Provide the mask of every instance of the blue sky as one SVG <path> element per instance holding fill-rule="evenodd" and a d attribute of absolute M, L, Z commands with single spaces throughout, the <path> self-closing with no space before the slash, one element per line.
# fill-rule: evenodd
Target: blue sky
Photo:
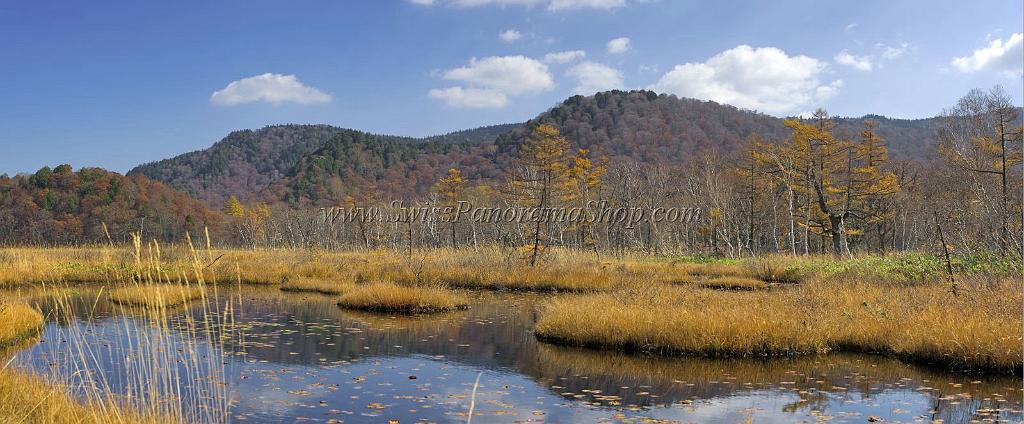
<path fill-rule="evenodd" d="M 579 0 L 207 1 L 146 2 L 132 1 L 37 1 L 0 3 L 0 174 L 33 171 L 44 165 L 100 166 L 124 173 L 134 165 L 208 147 L 232 130 L 284 123 L 324 123 L 381 133 L 420 136 L 485 125 L 527 120 L 573 94 L 613 88 L 643 88 L 724 102 L 781 116 L 806 112 L 822 106 L 834 114 L 853 116 L 874 113 L 906 118 L 934 116 L 969 90 L 1001 84 L 1022 104 L 1022 3 L 1018 1 L 955 1 L 767 2 L 655 0 Z"/>

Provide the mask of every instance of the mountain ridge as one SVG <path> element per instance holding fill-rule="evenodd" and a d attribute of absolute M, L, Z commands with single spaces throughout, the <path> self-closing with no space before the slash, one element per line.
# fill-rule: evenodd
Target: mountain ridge
<path fill-rule="evenodd" d="M 231 195 L 245 202 L 261 201 L 324 205 L 336 203 L 353 194 L 374 191 L 397 198 L 421 195 L 450 167 L 458 167 L 470 181 L 486 182 L 497 180 L 512 163 L 518 147 L 533 127 L 542 123 L 557 125 L 575 148 L 585 148 L 616 161 L 629 160 L 648 162 L 685 160 L 703 151 L 716 150 L 726 154 L 734 152 L 752 133 L 771 140 L 789 137 L 781 118 L 720 103 L 666 95 L 643 90 L 625 91 L 614 90 L 589 96 L 572 96 L 524 123 L 492 125 L 427 137 L 408 137 L 378 134 L 320 124 L 289 124 L 232 132 L 213 146 L 133 168 L 127 175 L 140 174 L 162 182 L 218 208 Z M 869 114 L 859 118 L 835 117 L 837 136 L 855 138 L 868 118 L 879 122 L 878 134 L 888 141 L 893 160 L 926 159 L 933 155 L 938 118 L 902 119 Z"/>
<path fill-rule="evenodd" d="M 128 171 L 126 175 L 142 175 L 169 185 L 184 192 L 192 197 L 212 205 L 222 204 L 230 196 L 234 196 L 246 202 L 258 200 L 261 192 L 289 174 L 302 157 L 313 153 L 339 133 L 352 131 L 389 138 L 436 143 L 476 142 L 519 124 L 502 124 L 457 131 L 421 138 L 375 134 L 323 124 L 283 124 L 267 126 L 256 130 L 249 129 L 233 131 L 210 147 L 139 165 Z"/>

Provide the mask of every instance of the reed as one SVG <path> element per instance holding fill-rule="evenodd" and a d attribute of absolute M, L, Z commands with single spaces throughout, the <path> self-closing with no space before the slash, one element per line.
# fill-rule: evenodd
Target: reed
<path fill-rule="evenodd" d="M 224 376 L 233 361 L 226 353 L 224 342 L 242 337 L 233 321 L 235 300 L 216 296 L 216 289 L 208 294 L 203 271 L 209 252 L 190 248 L 193 259 L 188 272 L 183 258 L 177 259 L 178 270 L 166 262 L 161 247 L 154 242 L 145 245 L 137 235 L 127 257 L 118 259 L 125 267 L 112 275 L 117 287 L 110 292 L 111 299 L 126 308 L 113 325 L 100 332 L 94 328 L 101 321 L 77 315 L 83 311 L 75 306 L 65 281 L 47 284 L 46 316 L 63 324 L 47 329 L 49 337 L 63 342 L 38 345 L 35 359 L 51 365 L 41 369 L 13 358 L 0 377 L 0 421 L 9 416 L 34 422 L 225 422 L 229 420 L 230 389 Z M 179 309 L 169 307 L 190 299 L 203 299 L 191 308 Z M 176 271 L 183 285 L 168 284 Z M 13 393 L 9 387 L 27 386 L 22 392 Z M 97 333 L 106 333 L 103 343 L 96 343 Z M 100 305 L 100 293 L 89 305 Z"/>
<path fill-rule="evenodd" d="M 9 369 L 0 369 L 0 422 L 10 422 L 67 424 L 93 423 L 114 424 L 149 424 L 181 422 L 170 418 L 147 416 L 123 407 L 113 402 L 103 402 L 79 401 L 70 393 L 62 388 L 59 382 L 49 382 L 37 376 L 21 371 Z"/>

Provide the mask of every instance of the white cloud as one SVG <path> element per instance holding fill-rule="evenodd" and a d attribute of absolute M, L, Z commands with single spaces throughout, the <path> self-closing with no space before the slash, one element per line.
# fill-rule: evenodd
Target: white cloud
<path fill-rule="evenodd" d="M 843 50 L 834 56 L 834 60 L 839 64 L 843 65 L 850 66 L 861 71 L 871 71 L 873 67 L 871 56 L 856 56 L 851 54 L 845 50 Z"/>
<path fill-rule="evenodd" d="M 537 60 L 520 55 L 516 56 L 489 57 L 482 59 L 472 58 L 468 66 L 448 70 L 442 75 L 445 79 L 464 82 L 472 86 L 499 90 L 510 95 L 517 95 L 530 92 L 538 92 L 552 89 L 555 84 L 547 66 Z"/>
<path fill-rule="evenodd" d="M 522 34 L 518 30 L 514 29 L 509 29 L 499 34 L 499 38 L 503 41 L 508 42 L 513 42 L 522 38 Z"/>
<path fill-rule="evenodd" d="M 876 43 L 876 48 L 881 49 L 881 55 L 884 59 L 891 60 L 897 58 L 907 51 L 909 47 L 909 43 L 905 42 L 901 42 L 899 46 L 891 46 L 881 43 Z"/>
<path fill-rule="evenodd" d="M 505 106 L 508 102 L 508 96 L 500 91 L 491 89 L 469 88 L 456 86 L 443 89 L 433 89 L 429 91 L 428 95 L 433 98 L 445 101 L 448 105 L 456 107 L 475 108 L 499 108 Z"/>
<path fill-rule="evenodd" d="M 856 29 L 859 25 L 858 23 L 851 23 L 845 26 L 845 30 L 848 32 L 851 32 Z"/>
<path fill-rule="evenodd" d="M 565 74 L 577 79 L 578 85 L 574 90 L 575 94 L 588 95 L 603 91 L 622 88 L 624 84 L 624 79 L 621 71 L 611 67 L 601 64 L 587 61 L 578 64 L 569 69 Z"/>
<path fill-rule="evenodd" d="M 214 92 L 209 99 L 211 103 L 228 106 L 246 103 L 263 102 L 276 105 L 285 103 L 311 104 L 328 102 L 332 100 L 331 96 L 312 87 L 307 86 L 302 83 L 293 75 L 266 73 L 261 75 L 240 79 L 232 82 L 222 89 Z"/>
<path fill-rule="evenodd" d="M 974 72 L 989 69 L 999 70 L 1010 76 L 1021 77 L 1024 73 L 1024 37 L 1023 33 L 1014 33 L 1005 41 L 998 39 L 992 40 L 988 46 L 976 50 L 969 56 L 957 57 L 952 60 L 952 65 L 961 72 Z"/>
<path fill-rule="evenodd" d="M 453 106 L 466 107 L 501 107 L 508 103 L 508 97 L 550 90 L 555 86 L 554 80 L 546 65 L 534 59 L 523 56 L 503 56 L 480 59 L 472 58 L 468 66 L 451 69 L 442 73 L 442 77 L 448 80 L 458 81 L 466 85 L 432 90 L 428 93 L 431 97 L 444 100 Z"/>
<path fill-rule="evenodd" d="M 881 43 L 876 43 L 874 48 L 878 51 L 877 55 L 866 55 L 858 56 L 851 53 L 846 50 L 842 50 L 834 56 L 834 61 L 841 65 L 848 66 L 861 71 L 869 72 L 876 68 L 881 69 L 886 62 L 894 60 L 903 55 L 909 48 L 910 44 L 906 42 L 902 42 L 897 46 L 892 46 Z"/>
<path fill-rule="evenodd" d="M 550 64 L 563 64 L 586 58 L 586 52 L 582 50 L 573 50 L 571 51 L 567 51 L 547 53 L 544 57 L 543 62 Z"/>
<path fill-rule="evenodd" d="M 703 62 L 681 64 L 662 76 L 658 82 L 648 88 L 656 91 L 730 104 L 739 107 L 764 111 L 770 113 L 781 113 L 808 106 L 813 102 L 823 100 L 836 94 L 843 82 L 837 81 L 824 85 L 818 80 L 828 65 L 824 62 L 807 56 L 790 56 L 775 47 L 755 48 L 745 45 L 740 46 L 724 51 Z"/>
<path fill-rule="evenodd" d="M 844 83 L 842 80 L 835 80 L 830 83 L 826 85 L 820 85 L 815 88 L 815 94 L 814 98 L 818 101 L 822 101 L 832 97 L 838 93 L 839 89 L 843 87 Z"/>
<path fill-rule="evenodd" d="M 474 7 L 491 5 L 506 6 L 531 6 L 545 2 L 545 0 L 451 0 L 451 4 L 461 7 Z"/>
<path fill-rule="evenodd" d="M 607 44 L 607 49 L 608 53 L 615 54 L 619 54 L 624 53 L 630 49 L 630 39 L 626 37 L 621 37 L 609 41 Z"/>
<path fill-rule="evenodd" d="M 549 4 L 548 9 L 553 11 L 584 8 L 609 9 L 626 6 L 626 0 L 551 0 Z"/>
<path fill-rule="evenodd" d="M 431 6 L 435 4 L 435 0 L 409 0 L 409 2 L 415 4 L 425 6 Z"/>
<path fill-rule="evenodd" d="M 502 7 L 509 6 L 523 6 L 530 7 L 542 4 L 547 4 L 547 9 L 551 11 L 558 11 L 589 8 L 592 9 L 611 9 L 625 6 L 628 0 L 448 0 L 449 4 L 459 7 L 476 7 L 494 5 Z M 421 4 L 434 4 L 436 0 L 409 0 L 414 3 Z"/>

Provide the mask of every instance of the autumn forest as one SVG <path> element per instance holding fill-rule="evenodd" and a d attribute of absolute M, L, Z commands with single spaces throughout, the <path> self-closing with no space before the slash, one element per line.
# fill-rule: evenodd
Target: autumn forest
<path fill-rule="evenodd" d="M 926 251 L 940 253 L 944 245 L 958 254 L 1021 252 L 1021 110 L 998 88 L 972 91 L 935 118 L 910 122 L 878 117 L 838 118 L 820 109 L 811 116 L 783 120 L 729 106 L 644 92 L 608 92 L 589 97 L 577 96 L 523 124 L 487 127 L 423 139 L 383 136 L 325 126 L 284 126 L 234 133 L 211 148 L 139 167 L 123 176 L 96 168 L 46 167 L 32 174 L 0 177 L 0 242 L 7 244 L 62 245 L 127 240 L 132 232 L 167 242 L 209 230 L 217 243 L 257 247 L 430 247 L 490 244 L 564 246 L 579 249 L 739 257 L 771 253 L 852 255 L 858 252 Z M 697 223 L 584 226 L 552 223 L 542 225 L 485 225 L 452 221 L 441 214 L 414 226 L 377 222 L 324 223 L 318 208 L 336 206 L 353 208 L 388 207 L 397 199 L 408 205 L 451 205 L 460 200 L 478 206 L 581 206 L 600 200 L 616 206 L 651 209 L 660 206 L 699 207 L 703 218 Z"/>

